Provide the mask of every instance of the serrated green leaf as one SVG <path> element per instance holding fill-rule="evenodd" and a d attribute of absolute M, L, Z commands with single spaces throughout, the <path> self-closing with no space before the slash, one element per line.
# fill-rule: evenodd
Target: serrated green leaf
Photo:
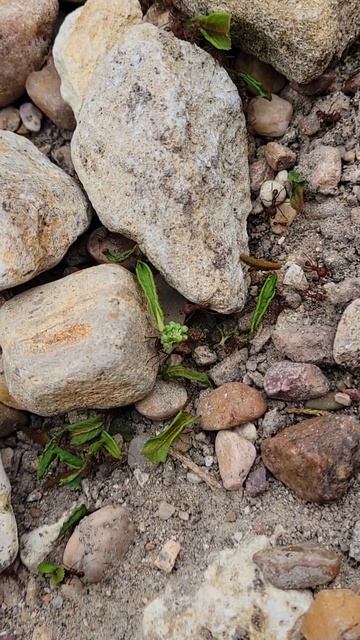
<path fill-rule="evenodd" d="M 160 333 L 164 330 L 165 326 L 164 319 L 164 315 L 159 300 L 156 285 L 152 271 L 148 265 L 142 261 L 138 261 L 136 267 L 136 276 L 139 284 L 142 289 L 148 304 L 149 309 L 152 315 L 156 325 Z"/>
<path fill-rule="evenodd" d="M 190 368 L 185 367 L 181 365 L 169 365 L 163 372 L 164 378 L 169 379 L 187 379 L 193 382 L 199 383 L 207 386 L 211 386 L 211 381 L 207 373 L 198 371 Z"/>
<path fill-rule="evenodd" d="M 108 249 L 104 250 L 103 252 L 104 256 L 112 263 L 117 263 L 117 264 L 121 263 L 125 261 L 133 255 L 133 254 L 137 248 L 137 245 L 134 245 L 134 247 L 130 249 L 126 250 L 122 253 L 121 254 L 117 254 Z"/>
<path fill-rule="evenodd" d="M 173 443 L 187 427 L 196 422 L 199 419 L 186 412 L 179 412 L 166 429 L 156 436 L 148 440 L 145 444 L 142 450 L 143 455 L 150 461 L 154 463 L 165 462 Z"/>
<path fill-rule="evenodd" d="M 214 12 L 206 16 L 197 16 L 190 20 L 189 24 L 197 27 L 205 39 L 209 42 L 216 48 L 222 50 L 231 50 L 231 44 L 230 30 L 231 20 L 231 15 L 226 13 Z"/>
<path fill-rule="evenodd" d="M 75 469 L 79 469 L 83 467 L 84 462 L 82 457 L 78 455 L 73 454 L 62 448 L 56 445 L 55 451 L 60 460 L 68 466 Z"/>
<path fill-rule="evenodd" d="M 45 448 L 40 458 L 37 469 L 37 475 L 38 479 L 42 479 L 53 460 L 57 457 L 56 448 L 55 442 L 51 441 Z"/>
<path fill-rule="evenodd" d="M 118 444 L 114 439 L 108 432 L 104 431 L 103 430 L 101 437 L 102 442 L 105 449 L 114 459 L 120 459 L 121 455 L 121 450 Z"/>
<path fill-rule="evenodd" d="M 255 78 L 255 77 L 248 73 L 240 73 L 239 75 L 247 86 L 252 90 L 255 95 L 262 97 L 270 101 L 272 100 L 272 95 L 263 87 L 262 83 Z"/>
<path fill-rule="evenodd" d="M 255 333 L 262 320 L 272 301 L 276 294 L 277 284 L 278 279 L 276 274 L 272 274 L 267 277 L 258 297 L 256 307 L 253 314 L 251 322 L 250 331 L 251 334 Z"/>
<path fill-rule="evenodd" d="M 64 523 L 62 527 L 60 532 L 59 537 L 61 537 L 70 530 L 85 516 L 89 513 L 87 508 L 83 503 L 74 511 Z"/>

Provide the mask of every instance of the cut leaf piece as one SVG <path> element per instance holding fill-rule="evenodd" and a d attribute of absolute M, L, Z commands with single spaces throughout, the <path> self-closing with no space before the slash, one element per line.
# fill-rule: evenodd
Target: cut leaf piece
<path fill-rule="evenodd" d="M 57 457 L 56 448 L 55 442 L 51 441 L 45 448 L 40 458 L 38 465 L 37 471 L 37 475 L 38 479 L 42 479 L 53 460 Z"/>
<path fill-rule="evenodd" d="M 226 13 L 215 12 L 205 16 L 196 16 L 188 22 L 189 25 L 197 27 L 205 39 L 209 42 L 216 48 L 222 50 L 230 50 L 232 45 L 231 44 L 230 30 L 231 20 L 231 15 Z"/>
<path fill-rule="evenodd" d="M 136 268 L 136 276 L 139 284 L 142 289 L 148 304 L 151 313 L 158 329 L 161 334 L 165 327 L 164 316 L 159 300 L 156 285 L 152 271 L 148 265 L 142 261 L 138 261 Z"/>
<path fill-rule="evenodd" d="M 103 446 L 105 449 L 109 454 L 109 455 L 115 459 L 120 459 L 121 455 L 121 450 L 118 444 L 114 438 L 107 432 L 103 430 L 101 437 L 102 442 Z"/>
<path fill-rule="evenodd" d="M 175 417 L 167 428 L 155 437 L 149 439 L 145 444 L 142 450 L 143 455 L 150 461 L 154 463 L 165 462 L 173 443 L 189 425 L 196 423 L 195 422 L 199 419 L 186 412 L 179 412 Z"/>
<path fill-rule="evenodd" d="M 52 578 L 53 584 L 57 586 L 62 583 L 65 577 L 65 570 L 63 566 L 51 563 L 42 562 L 38 565 L 37 569 L 38 573 L 42 575 L 49 576 Z"/>
<path fill-rule="evenodd" d="M 199 383 L 207 386 L 211 386 L 211 381 L 207 373 L 198 371 L 190 368 L 185 367 L 181 365 L 170 365 L 164 370 L 163 374 L 164 378 L 169 379 L 187 379 L 193 382 Z"/>
<path fill-rule="evenodd" d="M 272 95 L 263 87 L 262 83 L 255 78 L 255 77 L 248 73 L 239 73 L 240 76 L 245 84 L 252 90 L 255 95 L 262 97 L 270 101 L 272 100 Z"/>
<path fill-rule="evenodd" d="M 251 322 L 250 331 L 251 334 L 255 333 L 271 303 L 276 294 L 277 284 L 277 274 L 272 274 L 267 277 L 258 297 L 256 307 L 253 314 Z"/>
<path fill-rule="evenodd" d="M 137 245 L 135 245 L 130 249 L 126 250 L 122 253 L 121 254 L 117 254 L 108 249 L 106 249 L 103 253 L 105 257 L 110 261 L 108 262 L 119 264 L 125 261 L 134 254 L 135 250 L 137 249 Z"/>
<path fill-rule="evenodd" d="M 56 446 L 55 449 L 56 454 L 62 462 L 72 468 L 76 469 L 80 469 L 83 465 L 84 462 L 82 457 L 75 454 L 73 454 L 58 446 Z"/>

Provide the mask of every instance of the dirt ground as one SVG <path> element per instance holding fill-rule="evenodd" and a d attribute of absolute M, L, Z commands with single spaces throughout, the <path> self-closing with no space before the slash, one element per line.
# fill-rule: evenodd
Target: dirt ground
<path fill-rule="evenodd" d="M 282 543 L 314 541 L 336 550 L 342 558 L 342 569 L 334 585 L 360 590 L 359 566 L 348 557 L 349 542 L 354 524 L 359 517 L 359 480 L 354 480 L 344 498 L 333 504 L 322 506 L 302 502 L 275 479 L 270 478 L 267 492 L 253 499 L 244 492 L 212 491 L 207 485 L 194 483 L 186 468 L 171 459 L 151 471 L 142 487 L 125 460 L 98 468 L 96 477 L 84 480 L 82 496 L 67 488 L 47 488 L 36 480 L 36 464 L 41 448 L 21 432 L 1 443 L 15 451 L 9 474 L 13 489 L 13 504 L 20 533 L 55 519 L 76 500 L 83 500 L 91 508 L 98 508 L 113 501 L 128 507 L 136 527 L 135 542 L 118 569 L 97 585 L 84 588 L 83 592 L 70 599 L 61 590 L 53 590 L 46 579 L 32 576 L 18 563 L 0 582 L 0 638 L 18 638 L 22 640 L 73 640 L 80 638 L 91 640 L 141 640 L 141 620 L 144 606 L 160 593 L 169 581 L 182 581 L 184 590 L 198 580 L 213 551 L 235 546 L 251 535 L 277 532 Z M 341 182 L 334 196 L 306 196 L 305 212 L 295 220 L 285 238 L 270 233 L 268 220 L 262 212 L 249 217 L 250 254 L 283 260 L 291 254 L 303 252 L 320 258 L 329 270 L 328 279 L 337 282 L 349 276 L 360 275 L 360 202 L 351 182 Z M 321 143 L 358 151 L 353 166 L 360 163 L 358 97 L 347 97 L 339 122 L 309 137 L 302 133 L 299 122 L 315 106 L 332 111 L 343 98 L 339 91 L 347 78 L 360 68 L 360 47 L 353 47 L 336 69 L 336 79 L 329 94 L 319 97 L 301 96 L 287 85 L 281 94 L 294 104 L 295 113 L 290 127 L 280 142 L 289 146 L 300 157 Z M 29 136 L 38 147 L 67 171 L 72 172 L 63 146 L 68 147 L 70 138 L 46 121 L 41 133 Z M 157 550 L 169 537 L 179 540 L 182 546 L 175 569 L 169 577 L 150 566 L 146 543 L 155 543 Z M 198 344 L 214 345 L 220 338 L 216 325 L 225 323 L 227 331 L 238 324 L 239 316 L 225 318 L 209 313 L 195 314 L 191 323 L 199 339 Z M 206 456 L 215 456 L 209 472 L 218 478 L 213 435 L 203 434 L 195 426 L 192 446 L 187 455 L 202 467 Z M 151 425 L 132 409 L 115 411 L 108 414 L 130 425 L 133 434 L 154 433 L 160 425 Z M 313 317 L 339 319 L 342 310 L 326 302 L 304 298 L 303 304 Z M 276 409 L 273 432 L 300 419 L 287 413 L 283 402 L 269 401 L 269 410 Z M 269 341 L 257 355 L 258 371 L 265 371 L 269 364 L 282 358 Z M 32 281 L 31 285 L 59 277 L 74 264 L 76 251 L 72 249 L 68 257 L 54 270 Z M 266 140 L 249 136 L 250 162 L 261 155 Z M 173 516 L 164 522 L 155 514 L 162 499 L 176 508 Z M 339 367 L 323 367 L 333 385 L 346 375 Z M 34 416 L 33 427 L 54 428 L 62 422 L 59 418 L 43 420 Z M 287 305 L 281 295 L 264 324 L 274 323 L 281 308 Z M 235 338 L 229 340 L 224 349 L 216 347 L 220 359 L 239 347 Z M 247 306 L 241 317 L 253 308 L 257 289 L 252 289 Z M 262 420 L 258 420 L 257 450 L 263 437 Z M 189 388 L 194 401 L 200 391 L 190 384 Z M 360 378 L 354 377 L 352 387 L 360 387 Z M 61 559 L 61 546 L 51 560 Z M 345 411 L 359 414 L 355 405 Z M 184 363 L 195 366 L 188 355 Z"/>

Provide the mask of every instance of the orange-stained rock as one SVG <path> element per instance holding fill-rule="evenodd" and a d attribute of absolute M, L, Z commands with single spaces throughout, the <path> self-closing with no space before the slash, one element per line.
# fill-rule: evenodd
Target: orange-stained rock
<path fill-rule="evenodd" d="M 305 500 L 322 503 L 338 499 L 346 492 L 350 478 L 360 465 L 360 423 L 354 417 L 347 415 L 330 415 L 306 420 L 285 429 L 274 437 L 264 441 L 262 445 L 262 458 L 265 465 L 275 476 L 295 492 L 297 496 Z"/>
<path fill-rule="evenodd" d="M 222 385 L 208 394 L 200 398 L 197 408 L 197 415 L 200 416 L 200 423 L 203 429 L 208 430 L 218 430 L 225 429 L 249 422 L 262 416 L 267 409 L 267 405 L 266 401 L 261 393 L 255 389 L 241 382 L 230 382 Z"/>
<path fill-rule="evenodd" d="M 304 617 L 301 629 L 302 634 L 306 640 L 359 640 L 360 636 L 360 596 L 347 589 L 336 589 L 332 590 L 323 590 L 316 595 L 313 603 Z"/>

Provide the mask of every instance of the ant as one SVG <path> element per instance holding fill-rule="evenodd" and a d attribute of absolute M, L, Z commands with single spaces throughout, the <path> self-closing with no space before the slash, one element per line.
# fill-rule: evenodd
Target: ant
<path fill-rule="evenodd" d="M 329 275 L 328 269 L 323 262 L 318 259 L 314 259 L 307 255 L 306 254 L 306 259 L 304 265 L 304 270 L 310 273 L 320 282 L 326 279 Z"/>
<path fill-rule="evenodd" d="M 341 114 L 337 111 L 329 112 L 325 112 L 321 110 L 317 110 L 316 113 L 321 123 L 321 126 L 325 128 L 325 127 L 329 127 L 335 125 L 341 118 Z"/>

